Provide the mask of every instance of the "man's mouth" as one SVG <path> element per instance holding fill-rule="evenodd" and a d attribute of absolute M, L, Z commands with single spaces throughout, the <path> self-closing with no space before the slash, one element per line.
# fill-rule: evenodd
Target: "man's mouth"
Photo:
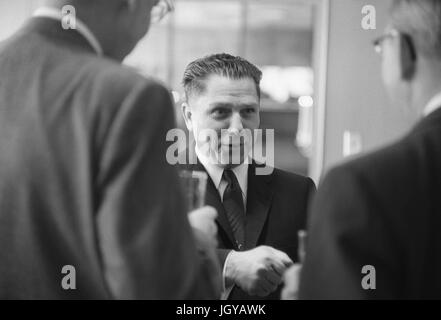
<path fill-rule="evenodd" d="M 237 147 L 235 148 L 239 147 L 243 147 L 244 145 L 244 143 L 240 143 L 242 144 L 221 144 L 221 146 L 226 147 L 232 148 Z"/>

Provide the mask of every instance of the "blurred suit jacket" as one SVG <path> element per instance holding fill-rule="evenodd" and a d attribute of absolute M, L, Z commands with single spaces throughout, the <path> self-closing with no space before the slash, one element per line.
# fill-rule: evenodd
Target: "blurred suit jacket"
<path fill-rule="evenodd" d="M 305 264 L 303 268 L 299 294 L 302 299 L 402 299 L 441 298 L 441 119 L 441 109 L 425 117 L 405 138 L 391 146 L 367 156 L 357 159 L 330 171 L 319 190 L 312 208 L 309 225 L 310 229 Z M 363 290 L 361 283 L 364 276 L 367 284 L 373 284 L 371 280 L 372 272 L 361 273 L 364 265 L 375 266 L 376 290 Z"/>
<path fill-rule="evenodd" d="M 248 183 L 246 213 L 245 246 L 244 250 L 249 250 L 262 245 L 270 246 L 286 253 L 295 263 L 299 260 L 297 252 L 298 246 L 297 231 L 305 229 L 308 203 L 316 189 L 312 179 L 276 169 L 269 175 L 257 175 L 256 170 L 260 165 L 253 161 L 248 167 Z M 218 254 L 222 269 L 228 254 L 232 249 L 239 252 L 218 191 L 210 178 L 208 179 L 205 203 L 217 209 L 218 213 L 217 223 L 218 227 L 218 241 L 219 245 Z M 180 154 L 180 163 L 188 163 L 179 165 L 180 170 L 201 171 L 208 172 L 196 157 L 195 152 L 186 151 Z M 238 287 L 236 285 L 229 296 L 230 300 L 267 300 L 280 298 L 281 288 L 268 296 L 264 297 L 250 296 Z"/>
<path fill-rule="evenodd" d="M 183 208 L 176 170 L 170 169 L 165 160 L 167 131 L 175 126 L 173 108 L 168 91 L 158 83 L 146 79 L 110 60 L 98 57 L 83 37 L 74 30 L 64 31 L 59 22 L 45 18 L 33 18 L 11 38 L 0 44 L 0 299 L 105 299 L 109 298 L 146 299 L 217 298 L 207 265 L 203 264 L 195 247 L 195 241 Z M 63 290 L 61 284 L 64 276 L 61 272 L 64 265 L 73 265 L 76 270 L 76 290 Z"/>

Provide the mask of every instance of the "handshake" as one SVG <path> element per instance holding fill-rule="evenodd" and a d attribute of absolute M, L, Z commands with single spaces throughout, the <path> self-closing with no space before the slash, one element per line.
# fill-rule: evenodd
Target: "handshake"
<path fill-rule="evenodd" d="M 289 287 L 284 289 L 282 296 L 284 298 L 291 298 L 295 296 L 295 292 L 291 292 L 292 282 L 296 281 L 297 277 L 292 277 L 293 271 L 296 268 L 291 259 L 283 252 L 268 246 L 260 246 L 251 250 L 238 252 L 232 250 L 225 261 L 224 275 L 225 287 L 230 288 L 236 285 L 249 295 L 254 296 L 265 297 L 277 290 L 286 278 L 289 280 Z M 204 207 L 189 213 L 189 221 L 195 235 L 198 246 L 205 248 L 216 248 L 218 244 L 217 241 L 217 227 L 216 223 L 217 213 L 215 209 L 210 207 Z"/>

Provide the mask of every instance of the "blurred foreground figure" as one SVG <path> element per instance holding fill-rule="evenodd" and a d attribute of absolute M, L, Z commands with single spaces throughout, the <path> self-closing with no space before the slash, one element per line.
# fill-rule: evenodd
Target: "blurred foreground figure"
<path fill-rule="evenodd" d="M 193 236 L 184 207 L 176 173 L 165 161 L 167 131 L 175 126 L 171 100 L 166 89 L 156 82 L 142 78 L 119 64 L 148 30 L 151 18 L 149 12 L 163 14 L 165 1 L 143 0 L 60 0 L 47 2 L 48 7 L 39 9 L 21 30 L 0 45 L 0 299 L 103 299 L 112 298 L 135 299 L 155 299 L 218 298 L 220 291 L 220 268 L 210 262 L 210 254 L 217 259 L 214 250 L 201 241 L 197 250 L 195 239 L 205 238 L 200 228 Z M 75 29 L 63 29 L 62 8 L 68 4 L 74 6 L 76 13 Z M 205 208 L 213 223 L 216 215 L 213 209 Z"/>
<path fill-rule="evenodd" d="M 395 0 L 392 7 L 390 23 L 384 35 L 376 41 L 376 50 L 382 54 L 384 82 L 393 100 L 402 107 L 412 108 L 420 114 L 422 119 L 408 135 L 394 145 L 341 166 L 331 171 L 324 180 L 311 211 L 306 259 L 301 275 L 299 299 L 408 299 L 441 298 L 441 184 L 441 0 Z M 290 276 L 299 275 L 294 269 Z"/>

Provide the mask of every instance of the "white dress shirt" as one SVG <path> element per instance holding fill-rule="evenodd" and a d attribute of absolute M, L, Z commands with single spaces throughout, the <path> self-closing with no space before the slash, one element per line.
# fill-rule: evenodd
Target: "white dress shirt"
<path fill-rule="evenodd" d="M 76 26 L 75 30 L 83 36 L 88 42 L 94 50 L 99 56 L 103 56 L 103 50 L 98 40 L 92 32 L 85 23 L 83 23 L 80 19 L 76 18 Z M 60 28 L 63 17 L 62 11 L 59 9 L 51 7 L 41 7 L 34 12 L 33 17 L 42 17 L 60 21 Z"/>
<path fill-rule="evenodd" d="M 441 108 L 441 92 L 437 94 L 428 102 L 428 103 L 424 109 L 423 114 L 425 116 L 427 116 L 438 109 Z"/>
<path fill-rule="evenodd" d="M 214 184 L 220 196 L 221 201 L 223 202 L 223 195 L 228 184 L 222 177 L 223 177 L 224 168 L 220 167 L 215 164 L 207 157 L 196 147 L 195 152 L 199 160 L 206 170 Z M 248 182 L 248 164 L 249 163 L 245 162 L 240 165 L 232 169 L 231 169 L 235 175 L 241 188 L 244 207 L 246 209 L 247 192 Z"/>

